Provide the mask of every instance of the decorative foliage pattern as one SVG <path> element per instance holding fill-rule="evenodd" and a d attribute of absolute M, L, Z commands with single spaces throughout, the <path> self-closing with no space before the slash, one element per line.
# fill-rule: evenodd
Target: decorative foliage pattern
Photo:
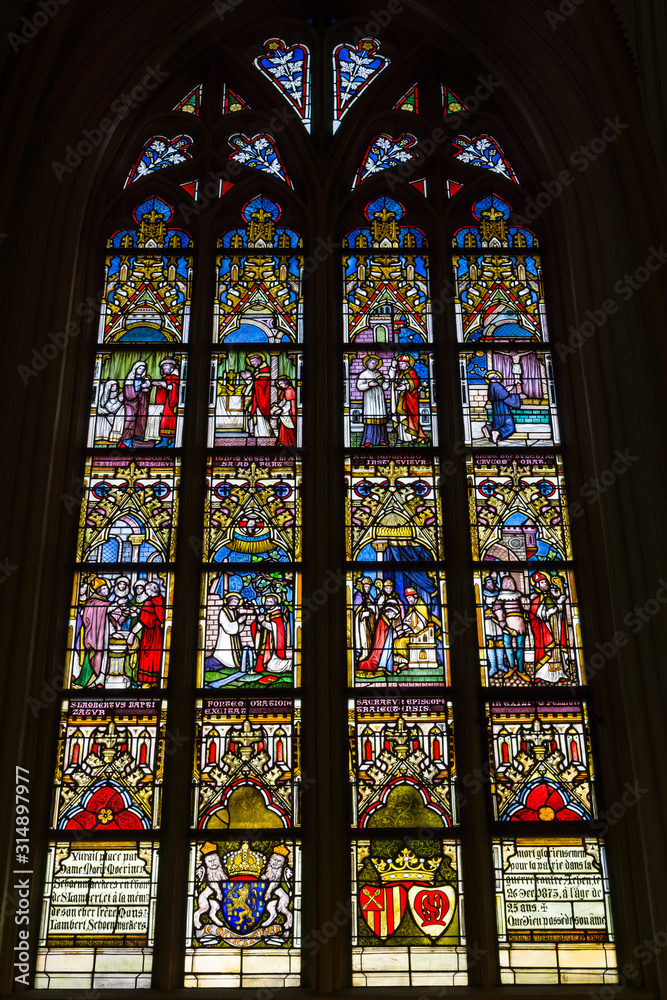
<path fill-rule="evenodd" d="M 336 46 L 333 53 L 334 81 L 334 109 L 333 132 L 336 132 L 343 117 L 353 103 L 369 85 L 389 64 L 389 59 L 377 53 L 380 45 L 379 40 L 372 38 L 361 38 L 356 46 L 352 43 L 343 43 Z"/>
<path fill-rule="evenodd" d="M 458 113 L 463 110 L 468 110 L 468 106 L 449 88 L 443 84 L 442 87 L 442 98 L 444 115 Z"/>
<path fill-rule="evenodd" d="M 370 177 L 382 171 L 414 159 L 414 154 L 408 151 L 418 141 L 414 135 L 407 133 L 400 135 L 395 138 L 383 133 L 375 137 L 370 144 L 355 178 L 353 188 L 357 186 Z"/>
<path fill-rule="evenodd" d="M 288 48 L 284 41 L 278 38 L 270 38 L 264 44 L 266 54 L 255 59 L 255 66 L 270 80 L 289 102 L 296 111 L 305 128 L 310 132 L 310 52 L 304 44 L 296 44 Z"/>
<path fill-rule="evenodd" d="M 419 108 L 418 85 L 414 84 L 394 106 L 394 110 L 403 110 L 415 113 L 419 113 Z"/>
<path fill-rule="evenodd" d="M 222 114 L 224 115 L 250 109 L 250 105 L 226 84 L 223 84 Z"/>
<path fill-rule="evenodd" d="M 286 173 L 278 151 L 271 137 L 263 132 L 250 137 L 240 133 L 229 138 L 229 144 L 237 151 L 231 155 L 231 159 L 235 160 L 244 165 L 267 173 L 282 180 L 290 186 L 293 186 Z"/>
<path fill-rule="evenodd" d="M 516 175 L 502 149 L 493 137 L 483 134 L 472 139 L 463 135 L 455 137 L 452 142 L 455 149 L 454 156 L 461 160 L 461 162 L 491 170 L 504 176 L 513 182 L 518 183 Z"/>
<path fill-rule="evenodd" d="M 140 156 L 131 171 L 124 186 L 126 187 L 131 183 L 153 172 L 182 163 L 193 157 L 190 149 L 193 142 L 192 136 L 180 135 L 170 139 L 164 136 L 155 136 L 145 145 Z"/>

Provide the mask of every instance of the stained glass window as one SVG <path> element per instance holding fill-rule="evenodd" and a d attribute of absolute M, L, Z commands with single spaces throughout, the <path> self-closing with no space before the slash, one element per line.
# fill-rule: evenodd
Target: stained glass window
<path fill-rule="evenodd" d="M 35 986 L 63 989 L 130 989 L 153 986 L 153 949 L 161 923 L 158 872 L 175 866 L 169 823 L 180 824 L 185 951 L 178 956 L 185 987 L 281 990 L 304 983 L 303 917 L 320 891 L 313 842 L 302 800 L 313 728 L 327 729 L 327 762 L 317 761 L 318 796 L 332 797 L 345 858 L 346 935 L 353 988 L 472 986 L 465 916 L 493 905 L 464 890 L 475 859 L 495 885 L 497 938 L 483 943 L 498 959 L 501 985 L 613 982 L 617 980 L 605 844 L 591 833 L 600 814 L 592 709 L 587 689 L 564 461 L 538 238 L 512 223 L 510 202 L 482 186 L 465 219 L 460 183 L 479 167 L 519 184 L 508 157 L 490 134 L 449 137 L 441 162 L 414 166 L 416 134 L 430 108 L 439 120 L 471 110 L 439 77 L 400 76 L 392 49 L 366 27 L 351 41 L 329 41 L 324 69 L 310 64 L 316 49 L 283 30 L 249 49 L 247 76 L 238 78 L 260 118 L 215 69 L 202 85 L 185 80 L 173 112 L 215 117 L 223 177 L 215 173 L 213 201 L 238 185 L 219 207 L 226 220 L 202 248 L 196 286 L 192 236 L 175 223 L 187 207 L 164 199 L 180 186 L 161 171 L 194 158 L 191 136 L 149 136 L 124 185 L 144 198 L 108 240 L 97 341 L 92 347 L 77 540 L 67 619 L 66 663 L 59 718 Z M 309 199 L 290 170 L 325 120 L 332 148 L 359 125 L 357 152 L 342 172 L 351 200 L 331 224 L 347 230 L 322 259 L 303 242 L 294 206 Z M 315 663 L 313 635 L 313 553 L 333 540 L 340 527 L 338 580 L 340 620 L 321 629 L 343 652 Z M 441 273 L 444 219 L 452 219 L 454 291 L 449 344 L 441 296 L 432 302 L 431 276 Z M 489 824 L 471 834 L 461 759 L 481 761 Z M 181 817 L 167 811 L 171 744 L 186 744 Z M 255 99 L 269 81 L 279 92 L 295 128 L 265 124 Z M 322 471 L 336 490 L 337 514 L 329 526 L 309 494 Z M 340 306 L 337 340 L 317 326 L 330 306 L 313 289 L 333 289 Z M 177 688 L 187 700 L 192 739 L 169 730 Z M 319 718 L 312 712 L 320 682 L 339 695 Z M 323 73 L 333 90 L 333 114 L 319 106 Z M 471 615 L 464 619 L 446 603 L 467 592 Z M 180 184 L 190 200 L 208 188 L 202 177 Z M 312 449 L 311 419 L 332 436 Z M 386 119 L 363 119 L 371 93 Z M 470 750 L 474 714 L 482 739 Z M 346 739 L 348 771 L 335 753 Z"/>
<path fill-rule="evenodd" d="M 354 984 L 361 986 L 419 986 L 429 988 L 440 982 L 467 985 L 467 953 L 463 917 L 460 849 L 456 841 L 437 838 L 426 840 L 405 836 L 397 839 L 377 837 L 372 840 L 358 840 L 352 846 L 352 885 L 355 919 L 352 934 L 352 963 Z"/>
<path fill-rule="evenodd" d="M 301 942 L 301 847 L 298 841 L 254 839 L 250 841 L 216 839 L 192 843 L 189 870 L 185 987 L 237 987 L 241 983 L 248 988 L 265 989 L 299 985 L 301 978 L 300 946 Z M 219 898 L 212 893 L 212 886 L 219 887 Z"/>
<path fill-rule="evenodd" d="M 150 841 L 122 842 L 85 842 L 81 840 L 53 841 L 48 846 L 42 920 L 35 980 L 35 987 L 63 990 L 87 988 L 94 982 L 96 989 L 124 989 L 149 988 L 151 983 L 158 873 L 159 847 Z"/>
<path fill-rule="evenodd" d="M 614 982 L 617 978 L 604 844 L 582 835 L 597 816 L 593 759 L 564 475 L 550 351 L 540 346 L 548 343 L 541 272 L 534 233 L 508 225 L 512 207 L 493 193 L 471 206 L 478 224 L 455 232 L 453 263 L 456 277 L 458 340 L 466 345 L 475 340 L 476 351 L 461 347 L 459 355 L 470 516 L 482 685 L 495 691 L 485 710 L 489 753 L 489 792 L 496 822 L 517 827 L 513 837 L 493 840 L 501 984 Z"/>
<path fill-rule="evenodd" d="M 610 905 L 609 884 L 604 842 L 595 838 L 575 838 L 569 837 L 524 839 L 518 838 L 494 841 L 501 978 L 504 983 L 541 984 L 547 982 L 576 983 L 617 983 L 618 979 Z"/>
<path fill-rule="evenodd" d="M 155 195 L 135 207 L 131 226 L 110 237 L 98 338 L 104 349 L 95 356 L 73 589 L 69 619 L 67 655 L 50 828 L 64 839 L 49 844 L 35 986 L 65 989 L 134 988 L 151 985 L 159 850 L 154 833 L 161 827 L 168 697 L 156 701 L 155 691 L 168 689 L 180 484 L 181 452 L 188 365 L 188 330 L 192 274 L 191 239 L 185 231 L 171 227 L 173 207 Z"/>
<path fill-rule="evenodd" d="M 273 568 L 261 569 L 252 565 L 229 571 L 213 570 L 204 577 L 202 584 L 202 604 L 200 626 L 199 686 L 218 690 L 231 684 L 237 687 L 291 687 L 299 685 L 301 653 L 301 574 Z"/>
<path fill-rule="evenodd" d="M 585 681 L 580 626 L 573 573 L 568 569 L 543 566 L 539 569 L 496 568 L 488 565 L 475 574 L 475 585 L 483 685 L 515 686 L 537 683 L 580 685 Z M 516 618 L 510 625 L 518 624 L 523 631 L 514 637 L 506 627 L 512 617 Z M 507 614 L 508 607 L 515 613 L 514 617 Z"/>
<path fill-rule="evenodd" d="M 405 224 L 405 207 L 385 194 L 365 206 L 367 224 L 346 234 L 342 257 L 344 287 L 345 459 L 348 578 L 347 611 L 352 846 L 351 850 L 354 911 L 352 983 L 357 986 L 456 985 L 468 982 L 458 841 L 440 839 L 440 831 L 458 826 L 453 706 L 444 693 L 449 677 L 440 469 L 437 453 L 438 431 L 426 240 L 421 229 Z M 368 828 L 382 828 L 383 837 L 361 839 Z"/>
<path fill-rule="evenodd" d="M 293 253 L 302 240 L 294 229 L 276 226 L 283 208 L 261 193 L 243 206 L 238 227 L 220 235 L 215 266 L 216 291 L 210 360 L 205 513 L 203 538 L 197 684 L 201 692 L 194 707 L 196 731 L 192 781 L 191 825 L 200 836 L 190 846 L 185 968 L 185 986 L 285 987 L 301 983 L 301 842 L 299 837 L 301 777 L 301 699 L 294 694 L 301 682 L 301 419 L 302 354 L 292 347 L 302 341 L 301 258 Z"/>

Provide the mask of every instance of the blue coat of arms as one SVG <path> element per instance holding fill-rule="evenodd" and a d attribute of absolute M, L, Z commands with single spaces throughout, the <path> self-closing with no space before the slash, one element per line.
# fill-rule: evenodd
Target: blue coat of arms
<path fill-rule="evenodd" d="M 246 934 L 257 926 L 263 917 L 266 905 L 264 898 L 269 882 L 239 878 L 221 883 L 222 897 L 222 912 L 229 927 L 238 934 Z"/>

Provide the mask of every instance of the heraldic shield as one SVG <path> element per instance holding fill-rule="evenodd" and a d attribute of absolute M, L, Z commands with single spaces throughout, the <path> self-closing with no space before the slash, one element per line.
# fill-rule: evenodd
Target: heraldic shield
<path fill-rule="evenodd" d="M 229 927 L 238 934 L 246 934 L 255 928 L 261 920 L 266 909 L 265 894 L 269 882 L 241 878 L 237 878 L 221 883 L 222 900 L 221 907 L 223 915 Z"/>
<path fill-rule="evenodd" d="M 394 932 L 398 927 L 403 918 L 405 912 L 408 896 L 405 886 L 398 884 L 388 884 L 380 886 L 366 885 L 361 887 L 359 895 L 361 911 L 365 920 L 373 932 L 383 940 Z"/>
<path fill-rule="evenodd" d="M 408 891 L 408 897 L 412 914 L 420 930 L 434 939 L 443 933 L 452 921 L 455 912 L 456 896 L 454 888 L 448 884 L 436 887 L 426 887 L 418 885 L 412 885 Z"/>
<path fill-rule="evenodd" d="M 422 933 L 434 939 L 442 935 L 454 918 L 456 906 L 456 893 L 454 888 L 448 884 L 433 886 L 442 858 L 420 859 L 406 848 L 394 859 L 371 860 L 381 880 L 381 885 L 364 884 L 360 887 L 359 896 L 360 909 L 366 922 L 373 932 L 383 940 L 391 936 L 403 920 L 408 902 L 415 922 Z"/>

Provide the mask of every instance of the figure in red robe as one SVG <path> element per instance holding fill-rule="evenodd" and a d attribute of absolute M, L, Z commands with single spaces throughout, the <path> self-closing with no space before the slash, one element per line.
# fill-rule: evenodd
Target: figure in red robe
<path fill-rule="evenodd" d="M 165 357 L 159 365 L 162 378 L 155 381 L 156 390 L 155 403 L 163 408 L 160 424 L 160 440 L 156 447 L 173 447 L 176 431 L 177 411 L 180 380 L 175 359 L 171 357 Z"/>
<path fill-rule="evenodd" d="M 251 368 L 253 380 L 252 393 L 250 404 L 250 420 L 254 437 L 259 438 L 272 436 L 270 421 L 271 409 L 271 374 L 270 369 L 263 354 L 256 353 L 249 356 L 247 360 Z"/>
<path fill-rule="evenodd" d="M 162 656 L 162 636 L 165 617 L 165 610 L 164 599 L 161 593 L 159 585 L 153 581 L 149 581 L 146 585 L 145 591 L 147 596 L 141 607 L 139 619 L 134 631 L 141 629 L 141 634 L 138 661 L 138 682 L 145 685 L 157 685 L 159 681 Z"/>
<path fill-rule="evenodd" d="M 294 448 L 296 441 L 295 425 L 296 411 L 296 393 L 289 378 L 283 376 L 276 381 L 279 389 L 279 402 L 273 408 L 273 414 L 279 418 L 279 431 L 276 443 L 278 447 Z"/>
<path fill-rule="evenodd" d="M 394 653 L 394 641 L 401 629 L 403 614 L 403 606 L 401 600 L 395 592 L 393 579 L 385 579 L 381 593 L 377 599 L 377 616 L 374 630 L 370 655 L 358 662 L 358 670 L 373 673 L 383 671 L 392 675 L 404 666 L 396 664 Z"/>
<path fill-rule="evenodd" d="M 418 441 L 427 441 L 427 436 L 419 422 L 419 400 L 420 378 L 414 370 L 414 358 L 404 353 L 396 358 L 395 365 L 390 368 L 389 375 L 394 383 L 394 390 L 397 394 L 395 406 L 398 423 L 398 443 L 414 444 Z"/>
<path fill-rule="evenodd" d="M 535 590 L 530 599 L 529 618 L 534 638 L 536 679 L 562 683 L 568 680 L 567 663 L 567 649 L 568 645 L 567 626 L 565 610 L 566 598 L 558 584 L 558 578 L 552 579 L 544 573 L 536 572 L 531 575 L 531 581 Z"/>
<path fill-rule="evenodd" d="M 282 606 L 279 597 L 273 594 L 267 594 L 264 600 L 264 617 L 253 626 L 255 637 L 257 656 L 254 668 L 256 672 L 283 673 L 291 669 L 291 660 L 286 657 L 286 632 Z"/>

